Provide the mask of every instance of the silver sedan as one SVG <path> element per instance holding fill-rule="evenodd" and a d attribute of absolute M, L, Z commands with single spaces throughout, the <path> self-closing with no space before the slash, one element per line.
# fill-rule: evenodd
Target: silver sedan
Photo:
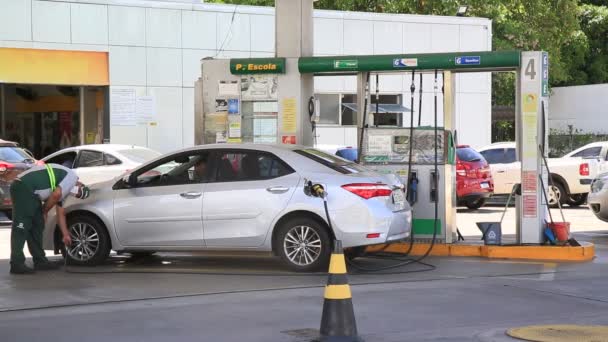
<path fill-rule="evenodd" d="M 608 173 L 602 173 L 597 176 L 591 183 L 591 189 L 588 195 L 587 202 L 589 207 L 596 217 L 603 221 L 608 222 Z"/>
<path fill-rule="evenodd" d="M 163 251 L 238 250 L 257 251 L 271 251 L 295 271 L 309 271 L 326 267 L 331 253 L 332 240 L 340 239 L 345 247 L 355 247 L 401 240 L 409 237 L 411 224 L 411 209 L 404 197 L 403 186 L 396 178 L 379 174 L 346 160 L 308 147 L 247 144 L 220 144 L 199 146 L 167 154 L 140 166 L 121 178 L 92 185 L 91 196 L 85 200 L 70 199 L 65 203 L 73 244 L 67 248 L 67 256 L 74 264 L 95 265 L 105 261 L 111 250 L 138 253 Z M 63 248 L 55 216 L 49 216 L 44 235 L 45 248 L 58 252 Z M 326 188 L 331 228 L 328 224 L 322 198 L 310 196 L 307 190 L 308 181 L 321 184 Z"/>

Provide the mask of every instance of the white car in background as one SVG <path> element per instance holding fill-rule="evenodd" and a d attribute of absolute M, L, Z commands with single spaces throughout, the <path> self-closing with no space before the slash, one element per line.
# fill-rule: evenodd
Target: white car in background
<path fill-rule="evenodd" d="M 590 185 L 598 171 L 598 164 L 596 159 L 584 159 L 578 156 L 572 156 L 572 158 L 549 158 L 548 162 L 553 182 L 548 195 L 550 206 L 557 206 L 557 199 L 562 205 L 579 206 L 585 202 L 590 189 Z M 514 184 L 520 183 L 521 171 L 521 164 L 516 158 L 516 151 L 515 142 L 501 142 L 489 145 L 478 150 L 490 165 L 494 186 L 494 195 L 509 195 Z"/>
<path fill-rule="evenodd" d="M 67 148 L 54 153 L 42 159 L 46 163 L 52 163 L 62 165 L 69 168 L 74 169 L 83 184 L 91 184 L 110 180 L 123 174 L 131 170 L 148 161 L 159 157 L 161 153 L 147 148 L 129 145 L 111 144 L 99 144 L 95 145 L 85 145 Z"/>
<path fill-rule="evenodd" d="M 598 160 L 599 166 L 598 173 L 603 173 L 608 172 L 608 141 L 603 141 L 601 142 L 596 142 L 585 145 L 563 156 L 562 158 L 575 158 L 594 159 Z"/>

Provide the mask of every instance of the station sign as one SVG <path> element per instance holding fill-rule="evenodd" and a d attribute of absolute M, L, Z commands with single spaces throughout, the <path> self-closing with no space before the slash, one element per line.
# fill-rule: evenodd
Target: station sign
<path fill-rule="evenodd" d="M 248 74 L 281 74 L 285 73 L 285 58 L 251 58 L 247 59 L 230 59 L 230 68 L 231 74 L 239 75 Z"/>
<path fill-rule="evenodd" d="M 542 74 L 542 82 L 541 84 L 542 96 L 545 97 L 549 96 L 549 66 L 548 53 L 546 52 L 542 52 L 542 61 L 541 65 L 542 69 L 541 68 Z"/>
<path fill-rule="evenodd" d="M 481 64 L 481 60 L 480 56 L 459 56 L 455 58 L 455 64 L 458 65 L 479 65 Z"/>
<path fill-rule="evenodd" d="M 337 69 L 356 69 L 358 66 L 358 61 L 356 60 L 335 60 L 334 63 L 334 68 Z"/>
<path fill-rule="evenodd" d="M 418 59 L 416 58 L 395 58 L 397 59 L 393 59 L 393 66 L 396 68 L 415 67 L 419 66 L 418 65 Z"/>

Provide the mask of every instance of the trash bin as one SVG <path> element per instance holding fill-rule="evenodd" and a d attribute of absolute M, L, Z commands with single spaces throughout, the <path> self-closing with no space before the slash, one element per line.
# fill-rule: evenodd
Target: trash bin
<path fill-rule="evenodd" d="M 485 245 L 501 245 L 502 233 L 501 222 L 476 222 L 477 226 L 482 232 L 482 239 Z"/>

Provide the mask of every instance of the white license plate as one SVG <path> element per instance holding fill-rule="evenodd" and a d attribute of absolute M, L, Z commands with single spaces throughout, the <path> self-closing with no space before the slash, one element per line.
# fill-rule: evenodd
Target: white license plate
<path fill-rule="evenodd" d="M 404 206 L 405 200 L 405 196 L 403 191 L 401 190 L 396 190 L 392 192 L 393 203 L 394 201 L 395 206 L 400 207 L 400 208 Z"/>
<path fill-rule="evenodd" d="M 489 188 L 489 184 L 486 182 L 482 182 L 481 184 L 480 182 L 480 187 L 483 189 Z"/>

